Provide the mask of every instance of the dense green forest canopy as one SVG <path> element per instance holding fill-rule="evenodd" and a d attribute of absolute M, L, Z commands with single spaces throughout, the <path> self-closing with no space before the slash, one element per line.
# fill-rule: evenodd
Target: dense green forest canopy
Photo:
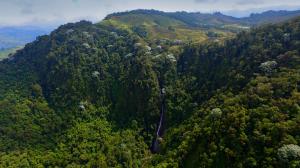
<path fill-rule="evenodd" d="M 130 22 L 139 22 L 135 20 L 125 21 L 131 17 L 124 16 L 124 19 L 116 19 L 116 14 L 108 17 L 103 22 L 95 24 L 85 21 L 63 25 L 49 35 L 40 37 L 10 57 L 0 62 L 0 167 L 300 167 L 300 92 L 300 18 L 280 23 L 253 28 L 249 31 L 241 31 L 237 34 L 229 37 L 203 40 L 201 43 L 170 36 L 159 38 L 148 36 L 150 29 Z M 186 23 L 163 17 L 161 28 L 167 27 L 173 32 L 171 25 L 177 29 Z M 153 17 L 147 16 L 147 25 L 162 17 L 155 14 Z M 154 143 L 157 148 L 153 150 Z"/>

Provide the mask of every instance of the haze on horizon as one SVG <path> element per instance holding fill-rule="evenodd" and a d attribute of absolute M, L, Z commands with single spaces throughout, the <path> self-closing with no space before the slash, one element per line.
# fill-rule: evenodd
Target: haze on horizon
<path fill-rule="evenodd" d="M 137 9 L 155 9 L 169 12 L 178 11 L 201 12 L 206 13 L 221 12 L 228 15 L 239 17 L 247 16 L 251 13 L 255 13 L 270 10 L 295 10 L 300 9 L 300 0 L 246 0 L 183 0 L 137 0 L 0 0 L 0 27 L 11 26 L 21 26 L 25 25 L 38 26 L 54 26 L 69 22 L 73 22 L 85 19 L 95 22 L 102 20 L 106 15 L 114 12 L 118 12 Z"/>

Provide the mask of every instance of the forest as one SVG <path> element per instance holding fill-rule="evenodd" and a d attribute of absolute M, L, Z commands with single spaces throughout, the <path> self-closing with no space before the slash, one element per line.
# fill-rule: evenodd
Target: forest
<path fill-rule="evenodd" d="M 296 168 L 300 166 L 300 17 L 294 18 L 277 23 L 255 26 L 250 29 L 224 28 L 217 26 L 199 27 L 186 24 L 173 18 L 184 15 L 174 15 L 170 17 L 155 11 L 134 11 L 128 18 L 128 13 L 110 15 L 102 21 L 94 24 L 88 21 L 64 24 L 49 35 L 41 36 L 36 40 L 0 62 L 0 167 L 20 167 L 25 168 L 38 167 L 118 167 L 139 168 L 156 167 L 160 168 L 219 167 L 256 167 L 265 168 L 276 167 Z M 146 21 L 140 25 L 141 15 Z M 179 36 L 184 32 L 186 36 Z M 199 33 L 194 34 L 193 29 Z"/>

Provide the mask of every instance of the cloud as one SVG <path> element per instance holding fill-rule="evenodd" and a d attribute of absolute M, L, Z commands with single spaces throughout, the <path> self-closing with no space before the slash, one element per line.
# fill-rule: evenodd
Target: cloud
<path fill-rule="evenodd" d="M 258 11 L 255 9 L 272 9 L 282 7 L 281 9 L 291 9 L 296 7 L 300 7 L 300 1 L 298 0 L 241 0 L 166 0 L 0 0 L 0 26 L 21 25 L 39 25 L 60 24 L 77 21 L 81 19 L 87 19 L 96 22 L 101 20 L 109 13 L 137 9 L 154 9 L 166 11 L 189 11 L 212 12 L 219 11 L 235 15 L 241 13 L 245 14 L 251 12 L 251 10 Z M 238 11 L 237 14 L 233 11 Z"/>
<path fill-rule="evenodd" d="M 219 1 L 217 0 L 195 0 L 195 2 L 202 3 L 211 3 Z"/>

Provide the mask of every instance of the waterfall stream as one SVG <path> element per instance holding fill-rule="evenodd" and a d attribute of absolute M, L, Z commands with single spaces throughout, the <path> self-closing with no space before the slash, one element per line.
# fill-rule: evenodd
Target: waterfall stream
<path fill-rule="evenodd" d="M 159 145 L 160 141 L 159 141 L 163 135 L 163 128 L 165 113 L 165 95 L 166 93 L 165 88 L 161 87 L 160 92 L 161 101 L 160 110 L 160 118 L 157 129 L 156 134 L 156 135 L 153 140 L 151 148 L 151 150 L 154 154 L 155 153 L 159 152 Z"/>

